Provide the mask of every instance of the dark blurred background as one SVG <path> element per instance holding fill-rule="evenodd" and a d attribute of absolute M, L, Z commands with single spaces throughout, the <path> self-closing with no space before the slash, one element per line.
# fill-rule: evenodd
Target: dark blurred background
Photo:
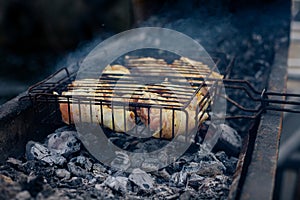
<path fill-rule="evenodd" d="M 54 71 L 58 62 L 69 53 L 73 51 L 99 35 L 110 32 L 112 34 L 129 28 L 133 22 L 133 18 L 131 10 L 131 0 L 125 0 L 114 1 L 100 0 L 29 0 L 25 1 L 21 0 L 0 0 L 0 104 L 24 90 L 30 85 L 41 80 Z"/>
<path fill-rule="evenodd" d="M 21 92 L 26 90 L 29 86 L 43 79 L 63 65 L 62 61 L 71 53 L 96 40 L 100 41 L 116 33 L 138 26 L 151 15 L 165 10 L 176 9 L 178 13 L 184 15 L 188 14 L 191 9 L 204 7 L 210 11 L 210 14 L 215 15 L 221 10 L 229 10 L 232 14 L 241 8 L 251 5 L 271 2 L 269 0 L 261 1 L 245 0 L 241 1 L 233 0 L 223 0 L 219 1 L 197 0 L 186 1 L 174 0 L 116 0 L 112 1 L 108 0 L 6 0 L 0 0 L 0 104 L 15 96 Z"/>

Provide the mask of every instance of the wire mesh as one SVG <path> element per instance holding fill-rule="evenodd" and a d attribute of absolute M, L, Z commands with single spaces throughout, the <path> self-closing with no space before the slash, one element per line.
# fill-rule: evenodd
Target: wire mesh
<path fill-rule="evenodd" d="M 126 120 L 126 112 L 134 112 L 134 124 L 141 124 L 140 119 L 137 114 L 144 108 L 148 112 L 143 123 L 148 123 L 146 128 L 138 131 L 149 131 L 150 121 L 150 113 L 151 109 L 157 109 L 159 116 L 159 129 L 161 130 L 163 125 L 162 117 L 164 110 L 170 110 L 172 116 L 172 137 L 175 137 L 175 127 L 174 117 L 177 111 L 183 111 L 191 102 L 194 97 L 204 88 L 208 88 L 207 92 L 199 102 L 197 108 L 195 109 L 196 115 L 195 125 L 199 125 L 199 121 L 205 113 L 210 111 L 209 107 L 203 105 L 210 104 L 212 97 L 225 99 L 228 105 L 227 111 L 224 116 L 218 116 L 219 119 L 257 119 L 264 111 L 271 110 L 289 112 L 300 113 L 300 110 L 285 108 L 284 105 L 300 105 L 300 101 L 294 100 L 285 100 L 285 97 L 290 97 L 299 98 L 300 94 L 291 94 L 274 92 L 265 90 L 259 91 L 254 88 L 251 83 L 245 80 L 240 80 L 230 79 L 230 75 L 234 65 L 234 59 L 228 60 L 226 55 L 221 53 L 214 53 L 214 60 L 216 64 L 212 70 L 203 69 L 200 75 L 195 69 L 193 65 L 189 65 L 180 61 L 170 64 L 166 63 L 163 59 L 154 59 L 150 62 L 140 57 L 127 56 L 125 62 L 126 67 L 131 70 L 138 67 L 138 73 L 125 74 L 115 73 L 103 73 L 99 80 L 88 79 L 74 82 L 76 75 L 76 71 L 71 73 L 67 68 L 63 68 L 43 81 L 32 86 L 28 91 L 28 97 L 36 106 L 36 112 L 44 112 L 56 119 L 61 120 L 61 110 L 59 105 L 66 105 L 66 120 L 69 125 L 73 123 L 71 110 L 72 105 L 78 106 L 79 121 L 104 124 L 104 112 L 109 106 L 111 118 L 111 123 L 110 128 L 116 132 L 116 123 L 121 120 L 124 124 L 124 131 L 128 129 L 128 124 Z M 143 74 L 152 77 L 154 83 L 146 87 L 140 86 L 137 80 L 144 79 Z M 141 97 L 144 92 L 156 93 L 165 97 L 152 102 L 151 98 Z M 209 77 L 217 67 L 224 75 L 224 79 L 217 79 Z M 226 90 L 226 95 L 218 93 L 218 85 L 223 84 Z M 122 119 L 117 119 L 115 111 L 119 111 L 122 110 L 123 115 Z M 96 120 L 93 110 L 98 109 L 100 115 Z M 170 66 L 183 76 L 178 76 L 174 71 L 170 71 Z M 87 113 L 88 119 L 82 120 L 83 113 Z M 86 92 L 90 88 L 95 88 L 92 93 Z M 188 113 L 185 113 L 187 120 L 191 118 Z M 182 83 L 188 81 L 189 87 Z M 168 86 L 174 88 L 172 91 L 168 90 Z M 186 123 L 186 132 L 188 128 L 188 120 Z M 131 94 L 127 91 L 135 91 Z M 163 133 L 160 131 L 160 138 Z M 118 83 L 118 87 L 114 86 Z M 53 120 L 49 120 L 53 124 Z"/>
<path fill-rule="evenodd" d="M 43 112 L 50 117 L 45 122 L 55 123 L 63 121 L 68 124 L 74 124 L 74 110 L 79 118 L 75 121 L 84 122 L 99 123 L 100 125 L 117 132 L 125 132 L 131 128 L 131 126 L 126 118 L 129 113 L 133 113 L 133 124 L 138 125 L 143 123 L 146 125 L 142 129 L 137 126 L 130 131 L 140 134 L 146 132 L 153 135 L 153 129 L 151 133 L 152 113 L 154 109 L 158 114 L 158 123 L 159 137 L 166 137 L 162 131 L 164 124 L 164 114 L 169 113 L 170 117 L 171 131 L 171 138 L 175 138 L 178 123 L 175 119 L 179 112 L 183 115 L 185 120 L 184 125 L 183 132 L 188 133 L 191 119 L 196 127 L 199 126 L 201 121 L 209 110 L 209 105 L 215 92 L 218 81 L 207 84 L 204 80 L 209 78 L 215 70 L 222 66 L 223 72 L 228 74 L 228 70 L 232 68 L 233 62 L 225 63 L 226 55 L 219 53 L 213 58 L 216 64 L 212 69 L 207 68 L 203 68 L 199 77 L 199 72 L 195 73 L 195 66 L 190 64 L 184 63 L 179 60 L 171 64 L 167 64 L 163 59 L 155 59 L 151 62 L 146 63 L 140 58 L 131 56 L 126 58 L 125 65 L 131 72 L 138 67 L 137 73 L 124 74 L 114 73 L 103 73 L 99 80 L 89 79 L 74 81 L 76 78 L 76 71 L 70 73 L 67 68 L 63 68 L 43 81 L 32 86 L 28 91 L 28 97 L 34 104 L 37 112 Z M 186 109 L 200 92 L 204 94 L 198 102 L 195 108 L 195 113 L 187 112 Z M 152 77 L 154 83 L 146 86 L 139 84 L 138 80 L 143 79 L 142 73 Z M 155 101 L 148 97 L 143 96 L 144 93 L 158 94 L 160 98 L 156 98 Z M 147 115 L 141 120 L 140 114 L 143 110 Z M 176 72 L 168 70 L 170 68 L 175 69 Z M 92 92 L 88 92 L 90 88 L 94 88 Z M 122 121 L 122 127 L 118 127 Z M 168 89 L 172 87 L 172 92 Z M 182 84 L 188 81 L 188 84 Z"/>

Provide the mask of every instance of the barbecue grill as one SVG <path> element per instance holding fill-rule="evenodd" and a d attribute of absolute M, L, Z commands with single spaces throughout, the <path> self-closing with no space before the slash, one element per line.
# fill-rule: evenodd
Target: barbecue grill
<path fill-rule="evenodd" d="M 261 115 L 266 116 L 270 115 L 263 113 L 268 110 L 299 112 L 295 110 L 286 109 L 281 106 L 283 104 L 298 104 L 298 102 L 293 101 L 274 100 L 273 96 L 278 97 L 293 96 L 300 97 L 296 94 L 289 94 L 264 91 L 257 91 L 250 83 L 244 80 L 236 80 L 230 79 L 231 70 L 234 70 L 234 59 L 226 60 L 226 55 L 218 53 L 213 55 L 216 65 L 225 75 L 223 80 L 206 78 L 210 83 L 204 83 L 203 78 L 199 79 L 192 77 L 189 79 L 196 82 L 194 91 L 198 91 L 201 87 L 210 86 L 210 95 L 202 99 L 204 101 L 210 101 L 210 96 L 216 95 L 219 98 L 223 98 L 227 100 L 229 109 L 234 107 L 232 115 L 221 116 L 220 119 L 224 118 L 231 121 L 239 121 L 247 119 L 255 120 L 249 129 L 247 134 L 244 135 L 244 144 L 239 157 L 239 161 L 230 192 L 229 198 L 246 197 L 243 195 L 255 195 L 252 190 L 245 185 L 253 185 L 254 180 L 251 181 L 248 177 L 252 175 L 246 175 L 247 170 L 251 170 L 256 161 L 254 155 L 252 159 L 253 164 L 248 168 L 251 158 L 251 153 L 255 154 L 254 141 L 259 142 L 260 138 L 256 139 L 255 130 L 259 126 L 260 130 L 264 124 L 258 124 Z M 67 89 L 69 83 L 74 80 L 76 73 L 72 72 L 67 68 L 63 68 L 45 80 L 31 87 L 26 95 L 20 98 L 18 104 L 26 105 L 30 104 L 34 106 L 34 111 L 30 110 L 25 111 L 25 119 L 28 114 L 32 117 L 27 119 L 39 122 L 40 127 L 44 127 L 45 133 L 54 128 L 48 126 L 50 124 L 55 127 L 61 126 L 61 116 L 58 105 L 60 103 L 76 103 L 80 105 L 80 103 L 86 103 L 86 97 L 76 99 L 76 97 L 53 94 L 53 91 L 60 92 Z M 237 93 L 238 90 L 244 98 L 253 103 L 254 108 L 246 108 L 230 96 L 231 92 Z M 228 96 L 218 96 L 217 89 L 218 83 L 222 81 L 227 91 Z M 111 81 L 114 76 L 120 76 L 117 74 L 107 74 L 105 78 Z M 147 107 L 147 104 L 132 104 L 132 107 Z M 101 106 L 112 102 L 99 100 L 98 104 Z M 272 195 L 272 187 L 268 187 L 268 195 Z M 4 148 L 3 158 L 7 157 L 7 152 Z M 24 116 L 22 112 L 21 119 L 22 123 L 27 121 L 23 119 Z M 273 120 L 279 120 L 276 115 L 272 115 Z M 271 136 L 267 136 L 274 141 L 277 137 Z M 273 175 L 267 180 L 274 180 L 274 173 Z M 278 108 L 269 104 L 279 104 Z M 275 172 L 268 171 L 264 176 Z M 172 110 L 182 109 L 175 106 Z M 88 104 L 95 103 L 88 99 Z M 23 142 L 27 140 L 26 137 L 22 137 Z M 274 164 L 269 164 L 270 167 L 274 168 Z M 43 134 L 37 134 L 40 139 Z M 119 102 L 123 106 L 122 102 L 116 101 L 117 106 Z M 273 150 L 277 151 L 276 144 Z M 28 129 L 33 129 L 29 124 Z M 279 70 L 276 67 L 272 70 Z M 4 141 L 10 138 L 8 136 Z M 174 133 L 171 134 L 174 138 Z M 243 192 L 240 191 L 243 187 Z M 278 86 L 278 84 L 273 86 Z M 256 166 L 256 168 L 261 166 Z"/>
<path fill-rule="evenodd" d="M 129 75 L 117 74 L 104 74 L 101 78 L 101 82 L 97 83 L 92 79 L 83 81 L 77 86 L 67 85 L 76 79 L 76 72 L 70 73 L 66 67 L 62 69 L 44 81 L 33 86 L 28 91 L 28 97 L 34 105 L 43 104 L 37 107 L 36 112 L 41 112 L 48 107 L 48 113 L 54 116 L 54 120 L 47 120 L 53 122 L 61 122 L 60 117 L 60 113 L 58 107 L 53 110 L 54 104 L 64 103 L 68 103 L 68 123 L 71 124 L 70 104 L 75 104 L 79 109 L 79 113 L 82 113 L 80 104 L 88 104 L 91 111 L 93 105 L 99 105 L 101 113 L 103 114 L 103 106 L 111 106 L 111 109 L 118 108 L 122 108 L 124 114 L 126 110 L 133 109 L 135 113 L 141 108 L 148 108 L 148 113 L 147 120 L 149 117 L 150 107 L 159 109 L 162 116 L 162 109 L 171 110 L 173 117 L 176 111 L 183 111 L 190 103 L 196 94 L 204 87 L 209 86 L 210 90 L 200 101 L 198 105 L 203 105 L 210 102 L 210 96 L 217 91 L 215 85 L 221 80 L 208 84 L 203 81 L 213 73 L 208 69 L 203 71 L 202 77 L 199 78 L 195 77 L 195 68 L 191 65 L 179 66 L 175 66 L 177 72 L 184 72 L 187 76 L 181 77 L 171 72 L 163 71 L 167 64 L 159 63 L 149 63 L 153 65 L 160 65 L 160 67 L 148 68 L 143 68 L 145 74 L 153 73 L 151 77 L 153 80 L 157 79 L 157 74 L 161 73 L 165 74 L 164 79 L 173 79 L 173 82 L 163 82 L 163 84 L 151 85 L 146 90 L 139 88 L 137 78 L 141 75 L 133 73 Z M 135 96 L 140 95 L 145 92 L 154 92 L 164 94 L 166 98 L 158 100 L 160 104 L 159 106 L 147 101 L 150 99 L 144 98 L 147 103 L 140 103 L 136 101 L 141 98 Z M 96 94 L 90 94 L 76 95 L 76 90 L 85 90 L 92 87 L 96 88 Z M 205 106 L 199 106 L 196 110 L 196 115 L 200 120 L 205 112 Z M 75 95 L 62 95 L 61 92 L 65 90 L 75 91 Z M 112 114 L 112 131 L 115 131 L 114 117 Z M 135 90 L 133 96 L 126 96 L 131 90 Z M 168 92 L 168 84 L 172 84 L 173 90 Z M 174 138 L 174 118 L 173 119 L 172 138 Z M 118 83 L 117 89 L 113 90 L 108 89 L 115 86 Z M 101 116 L 99 124 L 103 124 L 103 116 Z M 183 83 L 188 80 L 192 87 Z M 135 114 L 135 124 L 139 123 Z M 232 66 L 232 60 L 229 66 L 227 66 L 227 70 Z M 127 127 L 125 117 L 124 120 L 124 126 Z M 125 96 L 118 96 L 113 93 L 121 94 Z M 92 123 L 94 117 L 89 116 Z M 220 64 L 220 59 L 218 57 L 217 64 Z M 187 112 L 186 120 L 190 119 Z M 143 65 L 140 63 L 134 63 L 140 66 Z M 127 66 L 130 69 L 134 66 Z M 177 99 L 171 98 L 173 95 Z M 125 102 L 129 102 L 129 107 Z M 159 120 L 162 121 L 161 115 Z M 118 80 L 122 77 L 122 81 Z M 79 117 L 79 121 L 83 117 Z M 161 121 L 160 126 L 163 126 Z M 106 84 L 105 87 L 101 85 Z M 60 95 L 55 94 L 60 93 Z"/>
<path fill-rule="evenodd" d="M 68 84 L 72 82 L 75 78 L 76 73 L 67 68 L 63 68 L 43 81 L 33 86 L 15 102 L 11 102 L 11 105 L 15 103 L 20 110 L 16 110 L 18 116 L 16 119 L 14 113 L 10 113 L 14 120 L 11 120 L 11 116 L 7 115 L 1 120 L 2 123 L 9 122 L 2 126 L 4 131 L 8 131 L 19 134 L 16 141 L 16 135 L 3 135 L 3 144 L 1 148 L 2 154 L 2 160 L 7 158 L 8 155 L 17 154 L 23 150 L 19 149 L 11 150 L 11 145 L 15 145 L 18 141 L 24 144 L 31 137 L 42 138 L 44 134 L 62 125 L 61 116 L 58 105 L 60 102 L 64 103 L 66 102 L 71 103 L 76 102 L 77 104 L 86 103 L 86 98 L 78 98 L 70 96 L 66 96 L 53 94 L 54 91 L 59 93 L 68 88 Z M 228 96 L 221 96 L 217 97 L 226 99 L 230 107 L 234 107 L 238 109 L 233 109 L 236 114 L 223 116 L 226 120 L 239 121 L 245 119 L 251 119 L 256 121 L 252 124 L 249 133 L 244 136 L 244 145 L 239 157 L 239 161 L 229 197 L 232 198 L 245 195 L 240 193 L 240 189 L 245 187 L 243 183 L 248 184 L 248 179 L 244 180 L 246 177 L 246 169 L 251 170 L 251 166 L 247 169 L 250 159 L 252 150 L 256 136 L 254 133 L 260 117 L 265 111 L 270 110 L 294 112 L 300 112 L 295 110 L 286 109 L 280 106 L 276 107 L 269 104 L 291 104 L 298 105 L 299 103 L 294 101 L 274 100 L 272 96 L 279 97 L 292 96 L 299 97 L 300 95 L 264 91 L 257 91 L 249 82 L 242 80 L 236 80 L 230 79 L 230 75 L 234 67 L 234 59 L 226 60 L 226 55 L 219 53 L 214 53 L 213 58 L 220 71 L 225 75 L 223 80 L 205 78 L 212 83 L 204 83 L 202 78 L 188 77 L 188 79 L 195 82 L 194 88 L 196 93 L 201 87 L 210 86 L 210 96 L 205 96 L 201 101 L 210 101 L 210 97 L 214 95 L 218 96 L 217 89 L 218 82 L 223 82 L 227 92 Z M 249 101 L 253 101 L 254 108 L 246 108 L 229 95 L 233 91 L 236 95 L 236 91 Z M 121 75 L 115 74 L 107 74 L 105 80 L 114 81 Z M 99 100 L 98 105 L 110 104 L 112 102 Z M 147 104 L 132 104 L 133 107 L 147 107 Z M 183 108 L 174 106 L 173 111 Z M 25 136 L 30 132 L 37 134 Z M 116 101 L 116 106 L 119 102 L 123 106 L 122 101 Z M 36 123 L 40 124 L 36 132 Z M 190 96 L 184 97 L 187 99 L 192 97 L 194 93 Z M 92 103 L 91 99 L 88 99 L 88 104 Z M 270 136 L 273 140 L 278 137 Z M 250 184 L 254 183 L 250 179 Z M 251 189 L 246 187 L 246 191 Z M 257 143 L 260 138 L 256 139 Z M 205 76 L 209 76 L 208 72 Z M 275 67 L 273 70 L 277 70 Z M 274 164 L 270 166 L 274 167 Z"/>
<path fill-rule="evenodd" d="M 290 5 L 287 1 L 278 1 L 266 4 L 258 4 L 255 9 L 246 9 L 233 2 L 230 8 L 233 12 L 223 12 L 224 2 L 216 4 L 212 2 L 194 1 L 192 7 L 201 7 L 199 10 L 188 9 L 185 0 L 173 7 L 173 2 L 167 3 L 161 14 L 142 22 L 141 26 L 167 27 L 185 33 L 212 50 L 223 51 L 230 55 L 237 54 L 237 63 L 232 59 L 226 60 L 230 56 L 223 54 L 213 54 L 214 60 L 225 79 L 209 79 L 207 73 L 205 78 L 185 77 L 184 82 L 190 81 L 195 83 L 190 93 L 182 95 L 178 91 L 168 91 L 160 84 L 154 84 L 157 82 L 174 83 L 184 89 L 178 77 L 169 77 L 165 79 L 158 79 L 153 76 L 153 82 L 148 89 L 157 92 L 163 91 L 167 96 L 176 93 L 182 98 L 173 102 L 168 98 L 168 105 L 159 105 L 157 109 L 167 109 L 171 112 L 184 111 L 184 107 L 189 104 L 192 97 L 200 90 L 204 88 L 209 88 L 209 92 L 204 96 L 195 112 L 200 113 L 206 112 L 215 119 L 224 120 L 232 127 L 238 130 L 243 139 L 243 145 L 239 155 L 234 155 L 239 159 L 231 185 L 228 199 L 271 199 L 274 191 L 274 184 L 279 140 L 280 140 L 282 111 L 293 112 L 299 111 L 284 108 L 282 104 L 299 104 L 295 101 L 285 101 L 285 96 L 300 96 L 285 93 L 286 71 L 286 64 L 289 23 Z M 25 151 L 25 146 L 29 140 L 44 141 L 46 136 L 65 125 L 61 119 L 60 104 L 69 105 L 67 123 L 72 124 L 70 112 L 70 105 L 77 105 L 80 111 L 82 105 L 90 108 L 95 104 L 101 108 L 107 106 L 114 110 L 130 111 L 136 113 L 142 108 L 146 109 L 155 108 L 156 104 L 134 102 L 135 96 L 116 97 L 114 92 L 109 92 L 95 100 L 95 96 L 66 95 L 61 92 L 77 89 L 69 85 L 75 80 L 79 63 L 73 66 L 69 66 L 69 60 L 62 63 L 68 67 L 62 69 L 45 80 L 35 85 L 24 93 L 0 107 L 0 161 L 4 163 L 1 167 L 0 181 L 2 186 L 0 189 L 2 194 L 7 184 L 2 184 L 2 172 L 7 173 L 10 177 L 19 175 L 14 173 L 10 174 L 11 168 L 5 168 L 7 158 L 12 156 L 21 159 Z M 210 106 L 206 109 L 200 104 L 218 100 L 227 102 L 227 115 L 218 115 L 212 111 Z M 120 79 L 135 79 L 134 75 L 114 74 L 105 74 L 100 78 L 113 84 Z M 36 184 L 45 186 L 45 179 L 38 178 L 32 182 L 31 171 L 25 184 L 28 191 L 32 193 L 28 188 L 35 188 Z M 202 123 L 195 119 L 195 126 L 201 134 L 206 124 L 213 125 L 219 121 L 209 119 Z M 137 136 L 143 135 L 152 136 L 147 124 L 144 129 L 133 129 L 132 135 Z M 103 128 L 108 137 L 116 131 L 115 116 L 111 114 L 112 122 L 112 128 Z M 226 90 L 226 96 L 218 93 L 218 86 L 221 82 Z M 85 53 L 84 50 L 80 53 L 73 56 L 76 61 Z M 171 136 L 175 137 L 174 116 L 171 123 L 173 128 Z M 244 74 L 252 81 L 238 80 Z M 189 134 L 182 134 L 183 142 L 187 142 Z M 143 124 L 139 118 L 134 118 L 134 124 Z M 103 124 L 102 113 L 97 123 Z M 43 68 L 53 65 L 47 61 L 46 65 L 42 64 Z M 28 162 L 28 169 L 32 171 L 32 162 Z M 46 173 L 51 175 L 52 171 L 47 169 L 42 175 Z M 141 92 L 146 89 L 141 86 L 137 92 Z M 101 91 L 103 87 L 95 86 L 95 89 Z M 75 187 L 76 191 L 82 192 L 82 188 Z M 30 67 L 37 68 L 33 63 L 29 63 Z M 30 195 L 34 198 L 39 190 Z M 119 93 L 128 93 L 127 88 Z M 276 53 L 274 63 L 272 54 Z M 153 139 L 157 141 L 166 141 L 162 139 Z M 40 171 L 39 165 L 34 170 Z M 91 122 L 95 122 L 90 114 Z M 12 178 L 14 182 L 21 180 Z M 12 164 L 17 162 L 11 159 Z M 256 79 L 252 82 L 254 75 Z M 127 125 L 125 120 L 125 131 Z M 137 59 L 131 56 L 132 60 Z M 215 17 L 210 17 L 211 13 Z M 258 65 L 253 64 L 258 61 Z M 127 134 L 117 134 L 123 136 Z M 6 59 L 10 61 L 15 59 Z M 263 83 L 259 83 L 263 79 Z"/>
<path fill-rule="evenodd" d="M 146 65 L 144 61 L 140 61 L 135 57 L 131 57 L 127 56 L 126 67 L 133 69 L 137 66 L 142 66 L 142 70 L 129 75 L 110 73 L 103 74 L 99 83 L 95 83 L 94 79 L 84 80 L 77 85 L 69 84 L 76 79 L 76 71 L 70 72 L 68 68 L 63 68 L 43 81 L 30 87 L 27 95 L 20 100 L 30 100 L 36 108 L 36 112 L 40 113 L 47 109 L 46 113 L 50 113 L 49 118 L 53 117 L 52 120 L 46 119 L 52 123 L 61 123 L 61 114 L 57 105 L 61 103 L 68 103 L 68 124 L 72 124 L 71 117 L 70 105 L 75 104 L 79 109 L 79 113 L 81 113 L 81 104 L 88 104 L 91 111 L 93 105 L 99 105 L 102 114 L 103 106 L 108 105 L 112 107 L 122 107 L 124 111 L 130 108 L 136 112 L 138 108 L 148 108 L 148 115 L 151 108 L 158 108 L 162 114 L 162 109 L 171 109 L 174 117 L 175 110 L 184 110 L 200 90 L 205 87 L 209 87 L 208 93 L 201 100 L 198 104 L 196 116 L 200 114 L 199 119 L 203 117 L 206 107 L 201 106 L 210 102 L 213 97 L 225 99 L 229 106 L 236 113 L 230 113 L 230 111 L 222 116 L 218 116 L 216 119 L 236 120 L 241 119 L 258 119 L 264 112 L 273 110 L 274 111 L 300 113 L 300 110 L 285 108 L 281 105 L 300 105 L 299 101 L 289 101 L 284 99 L 287 97 L 300 97 L 300 94 L 293 94 L 269 91 L 266 88 L 261 91 L 257 90 L 249 81 L 245 80 L 230 79 L 231 70 L 234 70 L 234 58 L 227 60 L 225 54 L 219 53 L 212 53 L 216 65 L 210 69 L 208 68 L 200 72 L 199 77 L 196 77 L 195 69 L 193 65 L 189 64 L 180 63 L 169 68 L 167 63 L 162 60 L 155 59 Z M 130 90 L 134 89 L 137 95 L 141 95 L 144 90 L 138 86 L 137 78 L 141 76 L 137 73 L 147 74 L 155 81 L 161 81 L 161 84 L 153 85 L 146 89 L 146 92 L 156 92 L 162 94 L 164 93 L 167 98 L 157 100 L 163 104 L 159 106 L 150 102 L 142 103 L 134 102 L 141 97 L 127 95 Z M 250 102 L 250 107 L 245 106 L 240 103 L 236 97 L 232 97 L 231 92 L 239 93 L 248 102 Z M 224 79 L 209 78 L 215 69 L 220 69 L 223 73 Z M 92 87 L 96 88 L 95 94 L 76 94 L 75 90 L 79 90 L 84 91 Z M 227 94 L 225 95 L 218 92 L 220 85 L 225 87 Z M 184 76 L 179 76 L 167 70 L 175 68 L 178 73 L 184 73 Z M 177 89 L 170 92 L 167 88 L 168 84 Z M 113 126 L 112 131 L 116 131 L 114 125 L 115 120 L 113 115 L 112 120 Z M 60 93 L 65 90 L 71 91 L 66 95 Z M 191 87 L 181 83 L 188 81 Z M 172 138 L 174 138 L 174 127 L 172 129 Z M 111 90 L 116 84 L 118 85 L 115 90 Z M 173 82 L 165 81 L 173 78 Z M 274 99 L 274 97 L 282 98 L 282 100 Z M 163 74 L 163 78 L 156 76 Z M 125 96 L 118 96 L 114 93 L 120 94 Z M 137 117 L 134 122 L 138 124 Z M 176 101 L 172 96 L 177 96 Z M 57 109 L 52 109 L 55 104 Z M 72 91 L 75 91 L 74 95 L 72 97 Z M 93 124 L 92 115 L 90 119 Z M 125 128 L 127 122 L 124 120 Z M 103 122 L 103 115 L 100 117 Z M 118 80 L 123 77 L 122 81 Z M 174 125 L 174 118 L 172 124 Z"/>

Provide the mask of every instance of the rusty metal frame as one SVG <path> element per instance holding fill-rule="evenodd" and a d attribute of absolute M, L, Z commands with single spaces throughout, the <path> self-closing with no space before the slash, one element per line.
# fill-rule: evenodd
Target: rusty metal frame
<path fill-rule="evenodd" d="M 253 144 L 253 150 L 250 163 L 246 170 L 246 176 L 242 187 L 240 193 L 236 198 L 243 199 L 265 199 L 263 200 L 273 199 L 278 156 L 281 131 L 282 126 L 283 112 L 269 111 L 262 114 L 259 126 L 258 127 L 257 134 L 254 141 L 248 141 Z M 282 92 L 286 92 L 287 68 L 287 60 L 288 54 L 287 47 L 283 47 L 276 52 L 274 63 L 269 76 L 268 87 L 270 90 Z M 285 97 L 276 96 L 278 97 L 271 97 L 275 100 L 284 100 Z"/>

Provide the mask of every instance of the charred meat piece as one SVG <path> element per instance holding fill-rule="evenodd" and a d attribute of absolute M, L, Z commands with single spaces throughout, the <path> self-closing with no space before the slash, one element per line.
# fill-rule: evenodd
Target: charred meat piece
<path fill-rule="evenodd" d="M 152 131 L 156 131 L 155 132 L 152 137 L 170 139 L 174 136 L 188 132 L 189 132 L 208 118 L 208 114 L 204 112 L 209 104 L 209 101 L 203 101 L 200 106 L 201 108 L 197 109 L 200 103 L 206 92 L 204 88 L 199 91 L 188 105 L 183 109 L 177 109 L 184 106 L 179 102 L 175 102 L 177 98 L 175 97 L 171 97 L 167 98 L 157 93 L 149 92 L 145 92 L 138 102 L 142 104 L 148 104 L 150 107 L 140 107 L 138 114 L 142 121 L 146 126 L 149 126 Z M 168 106 L 171 100 L 173 101 L 172 106 Z M 152 108 L 151 105 L 155 105 Z"/>
<path fill-rule="evenodd" d="M 68 85 L 68 91 L 62 92 L 62 97 L 60 97 L 60 105 L 59 105 L 62 116 L 62 119 L 65 123 L 70 124 L 76 122 L 86 122 L 97 123 L 117 132 L 125 132 L 131 130 L 135 124 L 134 120 L 135 116 L 134 112 L 124 109 L 123 106 L 119 106 L 117 105 L 112 107 L 111 103 L 114 98 L 121 98 L 113 93 L 113 85 L 106 83 L 100 78 L 99 80 L 93 79 L 89 79 L 77 80 Z M 111 66 L 109 65 L 103 70 L 103 74 L 130 74 L 129 70 L 123 66 L 119 65 L 115 65 Z"/>

